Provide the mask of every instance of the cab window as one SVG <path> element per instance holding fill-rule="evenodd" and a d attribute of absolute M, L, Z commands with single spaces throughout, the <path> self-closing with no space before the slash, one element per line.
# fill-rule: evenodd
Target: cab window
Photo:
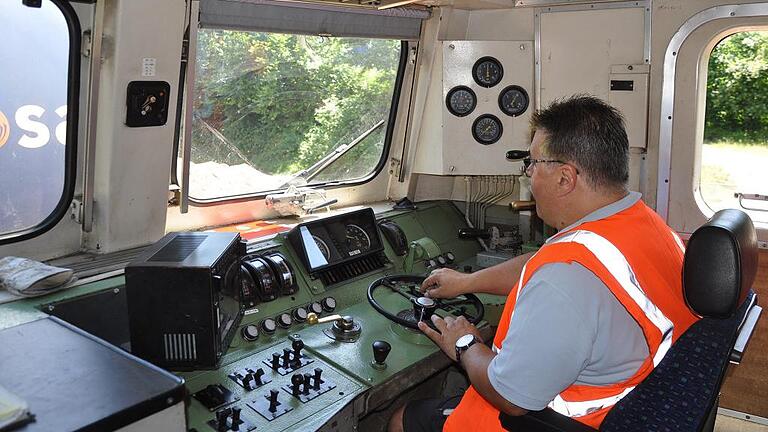
<path fill-rule="evenodd" d="M 257 195 L 294 186 L 361 182 L 373 176 L 382 165 L 396 80 L 399 69 L 402 45 L 400 40 L 317 36 L 295 34 L 209 29 L 201 29 L 198 34 L 193 116 L 189 195 L 192 201 L 214 200 L 243 195 Z"/>
<path fill-rule="evenodd" d="M 20 1 L 0 1 L 0 39 L 4 43 L 0 55 L 0 86 L 2 93 L 0 100 L 0 186 L 0 244 L 31 238 L 51 228 L 65 214 L 74 190 L 76 135 L 74 116 L 77 112 L 80 30 L 75 14 L 68 2 L 56 0 L 43 0 L 39 7 L 27 6 Z"/>
<path fill-rule="evenodd" d="M 738 208 L 747 211 L 755 222 L 768 222 L 768 175 L 765 170 L 768 165 L 768 32 L 740 32 L 731 35 L 720 41 L 711 52 L 708 65 L 704 137 L 701 155 L 700 194 L 703 203 L 711 212 L 727 208 Z"/>

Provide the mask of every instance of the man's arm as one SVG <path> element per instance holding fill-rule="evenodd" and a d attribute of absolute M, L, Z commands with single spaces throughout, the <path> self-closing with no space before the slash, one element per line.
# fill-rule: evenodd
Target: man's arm
<path fill-rule="evenodd" d="M 461 273 L 454 270 L 445 268 L 435 270 L 423 282 L 421 288 L 429 297 L 438 298 L 452 298 L 462 294 L 471 293 L 485 293 L 506 296 L 517 282 L 521 275 L 523 267 L 534 253 L 533 252 L 518 256 L 499 264 L 470 274 Z"/>
<path fill-rule="evenodd" d="M 526 410 L 515 405 L 508 401 L 495 390 L 489 380 L 487 372 L 490 363 L 496 355 L 491 349 L 481 343 L 477 343 L 461 354 L 461 363 L 465 369 L 473 386 L 482 396 L 499 410 L 508 414 L 517 416 L 527 414 Z M 455 361 L 455 344 L 457 339 L 467 334 L 472 334 L 481 341 L 478 330 L 463 317 L 455 319 L 451 317 L 442 318 L 433 314 L 432 320 L 440 333 L 432 329 L 422 322 L 418 323 L 420 329 L 441 348 L 443 352 Z"/>

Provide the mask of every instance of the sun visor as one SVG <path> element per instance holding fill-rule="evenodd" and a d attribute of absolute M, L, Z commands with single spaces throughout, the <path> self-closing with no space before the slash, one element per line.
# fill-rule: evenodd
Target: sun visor
<path fill-rule="evenodd" d="M 418 40 L 422 21 L 430 16 L 429 10 L 410 8 L 394 8 L 383 10 L 365 7 L 350 7 L 303 3 L 291 3 L 272 0 L 200 0 L 200 24 L 202 28 L 256 31 L 349 37 L 360 37 L 408 40 Z"/>

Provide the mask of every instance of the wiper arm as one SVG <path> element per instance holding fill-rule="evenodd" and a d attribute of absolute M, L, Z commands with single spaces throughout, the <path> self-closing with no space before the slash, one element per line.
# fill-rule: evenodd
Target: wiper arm
<path fill-rule="evenodd" d="M 296 179 L 301 178 L 308 182 L 333 163 L 344 155 L 369 136 L 378 129 L 384 125 L 385 120 L 381 120 L 368 130 L 364 132 L 349 143 L 341 145 L 333 150 L 311 166 L 297 173 L 276 189 L 281 189 L 287 186 Z"/>

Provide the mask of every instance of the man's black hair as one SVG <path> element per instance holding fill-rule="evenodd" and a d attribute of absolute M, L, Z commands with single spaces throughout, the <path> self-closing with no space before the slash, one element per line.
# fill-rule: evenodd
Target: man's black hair
<path fill-rule="evenodd" d="M 595 187 L 618 188 L 625 188 L 629 177 L 629 146 L 623 117 L 619 111 L 598 98 L 588 95 L 576 95 L 568 98 L 555 101 L 544 110 L 536 113 L 532 116 L 531 125 L 533 130 L 541 129 L 549 135 L 544 147 L 545 157 L 574 163 Z"/>

